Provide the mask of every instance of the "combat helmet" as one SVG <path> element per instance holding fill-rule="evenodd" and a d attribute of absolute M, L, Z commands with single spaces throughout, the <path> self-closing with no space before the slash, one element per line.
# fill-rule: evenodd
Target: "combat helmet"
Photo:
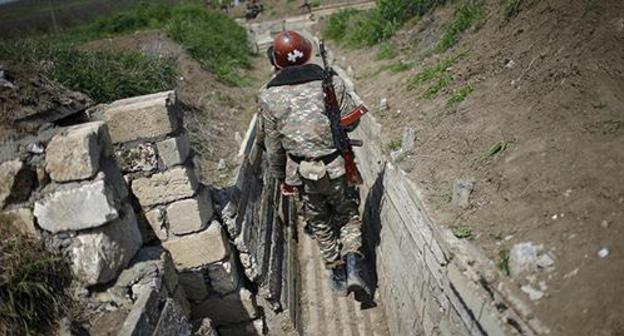
<path fill-rule="evenodd" d="M 285 30 L 281 32 L 274 38 L 272 47 L 273 51 L 273 61 L 275 66 L 279 68 L 284 68 L 289 66 L 293 66 L 305 64 L 310 59 L 312 52 L 312 44 L 307 39 L 297 32 L 290 30 Z"/>

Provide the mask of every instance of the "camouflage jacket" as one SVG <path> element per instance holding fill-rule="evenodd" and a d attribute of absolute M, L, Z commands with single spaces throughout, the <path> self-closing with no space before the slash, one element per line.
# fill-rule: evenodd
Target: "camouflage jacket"
<path fill-rule="evenodd" d="M 297 172 L 298 164 L 290 158 L 287 154 L 299 157 L 316 158 L 334 153 L 336 149 L 334 145 L 329 120 L 324 113 L 324 100 L 321 80 L 314 80 L 303 84 L 276 86 L 265 88 L 260 92 L 259 101 L 261 130 L 260 141 L 264 141 L 268 155 L 270 168 L 273 176 L 280 179 L 285 179 L 287 184 L 296 186 L 303 184 Z M 335 75 L 333 79 L 337 97 L 341 107 L 342 113 L 349 113 L 355 106 L 355 101 L 348 93 L 342 79 Z M 331 179 L 337 178 L 345 174 L 343 157 L 339 156 L 326 166 L 328 174 Z"/>

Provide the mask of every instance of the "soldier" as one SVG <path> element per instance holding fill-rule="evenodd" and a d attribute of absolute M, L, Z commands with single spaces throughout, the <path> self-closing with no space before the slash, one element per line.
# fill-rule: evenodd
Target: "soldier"
<path fill-rule="evenodd" d="M 272 47 L 268 51 L 268 55 L 276 71 L 275 76 L 262 91 L 259 98 L 262 128 L 271 172 L 281 183 L 282 194 L 287 196 L 301 193 L 305 217 L 319 246 L 326 267 L 330 272 L 330 284 L 336 294 L 344 296 L 353 291 L 357 301 L 370 302 L 370 289 L 367 283 L 362 251 L 361 222 L 358 209 L 359 198 L 356 191 L 347 186 L 343 158 L 334 145 L 329 120 L 324 113 L 324 99 L 322 87 L 323 69 L 319 65 L 309 62 L 313 52 L 312 43 L 295 31 L 283 31 L 275 37 Z M 335 77 L 336 89 L 342 112 L 349 112 L 355 105 L 352 98 L 347 94 L 342 79 Z"/>

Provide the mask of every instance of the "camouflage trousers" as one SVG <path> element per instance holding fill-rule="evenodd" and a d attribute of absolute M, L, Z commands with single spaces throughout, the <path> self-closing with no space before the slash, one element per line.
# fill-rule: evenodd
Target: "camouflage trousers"
<path fill-rule="evenodd" d="M 318 243 L 321 253 L 326 265 L 330 267 L 340 261 L 342 256 L 350 252 L 361 253 L 362 240 L 361 223 L 358 209 L 359 199 L 358 195 L 347 187 L 345 176 L 331 180 L 329 190 L 324 193 L 302 193 L 305 218 L 313 233 Z"/>

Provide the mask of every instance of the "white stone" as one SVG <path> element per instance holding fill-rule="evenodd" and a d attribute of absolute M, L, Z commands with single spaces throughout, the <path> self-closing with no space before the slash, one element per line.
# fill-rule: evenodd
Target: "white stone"
<path fill-rule="evenodd" d="M 153 231 L 159 240 L 163 241 L 167 240 L 168 236 L 168 232 L 165 223 L 165 213 L 163 209 L 159 208 L 155 208 L 151 210 L 146 212 L 145 213 L 145 217 L 147 221 L 151 227 Z"/>
<path fill-rule="evenodd" d="M 550 255 L 545 253 L 539 256 L 536 261 L 537 266 L 543 269 L 546 269 L 552 267 L 554 264 L 554 260 Z"/>
<path fill-rule="evenodd" d="M 229 260 L 215 263 L 208 266 L 208 275 L 210 279 L 210 284 L 213 290 L 222 295 L 232 292 L 238 288 L 240 280 L 238 270 L 233 255 L 232 255 Z"/>
<path fill-rule="evenodd" d="M 183 271 L 210 264 L 224 259 L 228 256 L 229 246 L 224 234 L 222 227 L 219 223 L 214 222 L 209 225 L 207 229 L 198 233 L 177 238 L 171 238 L 167 241 L 163 243 L 163 247 L 169 250 L 178 271 Z"/>
<path fill-rule="evenodd" d="M 468 208 L 470 205 L 470 196 L 474 188 L 474 183 L 472 179 L 458 179 L 453 182 L 453 190 L 451 204 L 457 207 L 464 209 Z"/>
<path fill-rule="evenodd" d="M 183 235 L 199 231 L 204 229 L 213 215 L 213 211 L 212 201 L 207 190 L 205 189 L 196 196 L 196 197 L 175 202 L 169 205 L 166 210 L 169 227 L 169 231 L 176 235 Z"/>
<path fill-rule="evenodd" d="M 108 124 L 112 140 L 116 143 L 122 143 L 136 140 L 144 138 L 152 138 L 171 133 L 177 130 L 179 126 L 179 122 L 177 114 L 178 108 L 175 95 L 173 91 L 168 91 L 149 95 L 120 100 L 104 106 L 99 106 L 95 113 L 96 117 L 100 117 Z"/>
<path fill-rule="evenodd" d="M 176 137 L 167 139 L 156 144 L 158 150 L 158 154 L 165 166 L 169 168 L 176 165 L 183 164 L 189 156 L 190 152 L 190 145 L 188 136 L 184 133 Z"/>
<path fill-rule="evenodd" d="M 40 227 L 53 233 L 70 230 L 74 231 L 97 227 L 115 219 L 119 216 L 116 206 L 116 199 L 112 188 L 107 185 L 104 180 L 99 180 L 87 184 L 81 185 L 71 189 L 58 191 L 46 196 L 35 203 L 34 214 L 38 221 Z"/>
<path fill-rule="evenodd" d="M 388 107 L 388 103 L 387 98 L 382 98 L 380 101 L 379 106 L 379 110 L 382 111 L 386 110 L 390 107 Z"/>
<path fill-rule="evenodd" d="M 93 122 L 77 126 L 69 127 L 53 137 L 47 147 L 46 154 L 46 170 L 54 181 L 63 182 L 87 179 L 93 177 L 99 169 L 101 154 L 104 152 L 109 152 L 112 148 L 105 123 L 99 122 Z"/>
<path fill-rule="evenodd" d="M 404 130 L 402 137 L 401 148 L 404 153 L 410 153 L 413 149 L 416 137 L 415 130 L 409 127 Z"/>
<path fill-rule="evenodd" d="M 598 255 L 600 258 L 604 258 L 608 256 L 609 255 L 609 251 L 608 248 L 603 248 L 598 251 Z"/>
<path fill-rule="evenodd" d="M 194 195 L 198 185 L 197 179 L 193 171 L 186 167 L 177 167 L 161 173 L 155 174 L 150 177 L 139 178 L 133 181 L 131 185 L 132 190 L 142 206 L 147 207 L 154 205 L 168 203 L 177 200 L 190 197 Z"/>
<path fill-rule="evenodd" d="M 539 300 L 540 299 L 544 296 L 544 292 L 541 291 L 534 288 L 530 285 L 525 285 L 521 287 L 522 291 L 529 295 L 529 299 L 533 301 Z"/>
<path fill-rule="evenodd" d="M 134 212 L 130 206 L 125 206 L 123 217 L 97 229 L 79 233 L 74 239 L 71 246 L 72 269 L 78 280 L 87 286 L 106 283 L 116 278 L 119 273 L 127 266 L 129 262 L 142 245 L 142 240 Z"/>
<path fill-rule="evenodd" d="M 530 242 L 515 244 L 512 248 L 510 252 L 509 263 L 509 267 L 511 276 L 515 277 L 525 272 L 535 272 L 537 269 L 537 248 Z"/>
<path fill-rule="evenodd" d="M 5 162 L 0 165 L 0 208 L 4 207 L 4 206 L 12 201 L 24 201 L 30 194 L 32 183 L 32 172 L 29 171 L 27 166 L 22 163 L 18 158 L 14 160 Z"/>

